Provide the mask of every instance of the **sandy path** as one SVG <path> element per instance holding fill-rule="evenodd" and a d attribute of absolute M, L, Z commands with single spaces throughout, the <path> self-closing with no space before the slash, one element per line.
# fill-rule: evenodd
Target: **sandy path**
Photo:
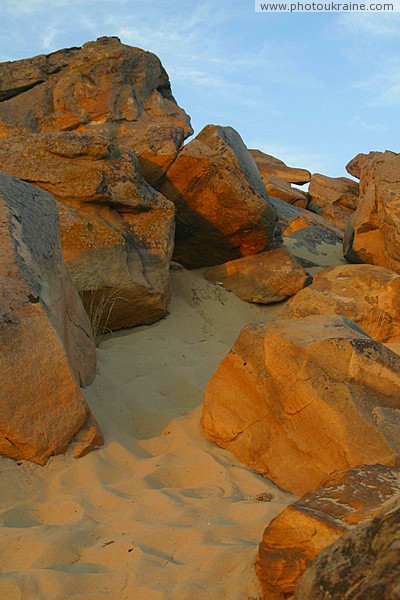
<path fill-rule="evenodd" d="M 176 271 L 172 273 L 174 293 L 168 318 L 156 324 L 116 335 L 103 342 L 99 350 L 99 374 L 86 396 L 107 438 L 104 448 L 79 460 L 65 456 L 53 458 L 45 468 L 1 459 L 0 516 L 0 599 L 47 600 L 83 599 L 144 600 L 244 600 L 259 598 L 259 591 L 253 568 L 257 547 L 265 526 L 292 498 L 237 462 L 232 455 L 205 440 L 199 427 L 200 407 L 206 382 L 232 344 L 241 328 L 248 323 L 278 314 L 280 307 L 261 309 L 242 302 L 234 296 L 205 282 L 199 274 Z M 272 502 L 257 501 L 256 496 L 264 491 L 273 495 Z"/>

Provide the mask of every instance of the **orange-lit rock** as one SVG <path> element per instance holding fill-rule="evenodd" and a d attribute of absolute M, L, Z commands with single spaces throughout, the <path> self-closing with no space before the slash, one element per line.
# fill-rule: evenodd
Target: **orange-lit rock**
<path fill-rule="evenodd" d="M 205 272 L 206 279 L 211 282 L 221 284 L 225 288 L 231 291 L 244 301 L 265 304 L 269 304 L 282 301 L 289 297 L 294 295 L 311 282 L 312 278 L 295 258 L 283 247 L 271 249 L 256 255 L 244 257 L 215 267 Z"/>
<path fill-rule="evenodd" d="M 309 210 L 303 209 L 288 203 L 278 198 L 270 197 L 269 201 L 276 211 L 277 215 L 277 223 L 276 228 L 282 236 L 288 236 L 295 232 L 308 227 L 321 227 L 336 234 L 336 236 L 343 238 L 343 231 L 339 228 L 329 221 Z"/>
<path fill-rule="evenodd" d="M 370 153 L 362 163 L 360 183 L 360 201 L 357 209 L 350 219 L 345 231 L 344 244 L 344 252 L 347 259 L 351 262 L 361 262 L 379 265 L 393 271 L 400 273 L 400 155 L 387 151 L 383 153 Z"/>
<path fill-rule="evenodd" d="M 311 285 L 297 294 L 288 304 L 287 314 L 288 318 L 305 317 L 311 315 L 343 315 L 357 324 L 369 335 L 378 341 L 392 343 L 400 341 L 400 276 L 381 267 L 369 265 L 346 265 L 323 270 L 316 274 Z"/>
<path fill-rule="evenodd" d="M 344 228 L 349 218 L 357 207 L 359 199 L 359 184 L 351 179 L 344 177 L 334 178 L 316 173 L 312 175 L 308 191 L 310 199 L 310 208 L 340 228 Z"/>
<path fill-rule="evenodd" d="M 270 178 L 264 182 L 266 190 L 269 196 L 280 199 L 294 206 L 301 208 L 306 208 L 309 200 L 308 196 L 305 192 L 293 187 L 288 183 L 276 176 Z"/>
<path fill-rule="evenodd" d="M 303 319 L 292 319 L 251 325 L 243 329 L 230 352 L 223 360 L 207 385 L 203 406 L 202 424 L 207 438 L 234 453 L 239 460 L 267 477 L 281 487 L 299 495 L 308 492 L 337 470 L 363 464 L 384 463 L 391 466 L 397 463 L 400 449 L 400 357 L 362 332 L 355 324 L 342 317 L 311 316 Z"/>
<path fill-rule="evenodd" d="M 51 192 L 57 200 L 60 215 L 63 255 L 69 272 L 82 297 L 90 318 L 97 330 L 114 329 L 152 322 L 165 314 L 170 295 L 169 276 L 169 263 L 173 248 L 174 206 L 149 186 L 142 177 L 136 158 L 131 152 L 99 135 L 60 132 L 47 133 L 9 138 L 0 144 L 0 169 Z"/>
<path fill-rule="evenodd" d="M 265 599 L 283 600 L 294 593 L 300 579 L 308 566 L 322 550 L 360 523 L 370 520 L 381 511 L 383 504 L 400 494 L 400 467 L 386 467 L 379 465 L 357 467 L 347 471 L 339 472 L 325 482 L 317 489 L 307 494 L 287 508 L 266 527 L 257 558 L 256 571 L 262 585 Z M 307 600 L 316 598 L 315 592 L 301 597 Z M 359 560 L 361 556 L 354 555 L 354 559 Z M 309 570 L 314 571 L 313 562 Z"/>
<path fill-rule="evenodd" d="M 72 451 L 74 458 L 81 458 L 104 444 L 104 437 L 97 421 L 91 412 L 86 421 L 74 439 L 73 450 Z"/>
<path fill-rule="evenodd" d="M 250 152 L 256 163 L 267 191 L 269 195 L 299 207 L 306 208 L 308 201 L 308 195 L 300 189 L 291 187 L 290 183 L 304 184 L 310 181 L 311 174 L 308 170 L 289 167 L 282 161 L 274 157 L 257 150 L 252 149 Z"/>
<path fill-rule="evenodd" d="M 311 564 L 301 579 L 295 595 L 296 600 L 324 600 L 328 598 L 334 600 L 387 600 L 399 598 L 400 574 L 399 568 L 400 556 L 399 540 L 400 534 L 400 498 L 397 493 L 397 497 L 386 503 L 372 521 L 368 521 L 347 532 L 338 540 L 321 552 Z"/>
<path fill-rule="evenodd" d="M 1 301 L 0 324 L 0 454 L 16 459 L 25 459 L 42 464 L 52 455 L 64 452 L 72 439 L 89 417 L 89 410 L 79 388 L 79 381 L 88 384 L 93 379 L 95 367 L 95 349 L 87 317 L 77 293 L 73 287 L 62 261 L 58 216 L 56 205 L 50 194 L 6 175 L 0 173 L 0 297 Z"/>
<path fill-rule="evenodd" d="M 187 144 L 179 153 L 177 158 L 168 171 L 165 179 L 159 189 L 164 196 L 173 201 L 177 209 L 176 226 L 176 242 L 174 258 L 186 267 L 193 268 L 216 265 L 243 256 L 254 254 L 265 249 L 272 242 L 276 216 L 274 210 L 269 203 L 265 189 L 256 166 L 238 133 L 233 128 L 210 125 L 203 129 L 195 139 Z"/>
<path fill-rule="evenodd" d="M 94 42 L 88 42 L 81 48 L 64 49 L 51 54 L 0 64 L 0 136 L 4 138 L 23 133 L 36 133 L 50 131 L 68 131 L 100 133 L 111 139 L 117 139 L 138 155 L 149 180 L 158 179 L 175 157 L 179 148 L 186 137 L 192 133 L 189 116 L 177 105 L 172 93 L 168 76 L 157 57 L 152 53 L 122 44 L 117 37 L 103 37 Z"/>
<path fill-rule="evenodd" d="M 361 153 L 357 154 L 346 166 L 346 169 L 349 174 L 359 179 L 360 179 L 361 173 L 362 168 L 366 160 L 375 156 L 381 153 L 377 152 L 370 152 L 369 154 Z"/>

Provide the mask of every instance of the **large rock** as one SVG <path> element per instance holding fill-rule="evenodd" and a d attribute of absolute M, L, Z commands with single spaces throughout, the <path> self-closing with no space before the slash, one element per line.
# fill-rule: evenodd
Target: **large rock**
<path fill-rule="evenodd" d="M 400 497 L 387 503 L 373 520 L 362 524 L 346 533 L 343 537 L 324 550 L 312 563 L 302 578 L 295 595 L 296 600 L 373 600 L 394 600 L 400 597 Z"/>
<path fill-rule="evenodd" d="M 282 161 L 272 156 L 257 150 L 252 149 L 250 152 L 256 163 L 267 191 L 269 195 L 273 196 L 296 206 L 306 208 L 308 201 L 308 195 L 300 189 L 291 187 L 290 183 L 304 184 L 310 181 L 311 174 L 308 170 L 289 167 Z"/>
<path fill-rule="evenodd" d="M 90 331 L 90 324 L 77 293 L 73 287 L 62 260 L 58 217 L 56 205 L 50 194 L 3 174 L 0 174 L 0 366 L 0 453 L 15 459 L 25 459 L 44 464 L 49 456 L 65 451 L 72 438 L 87 422 L 89 411 L 79 388 L 79 383 L 90 384 L 95 373 L 95 347 Z"/>
<path fill-rule="evenodd" d="M 63 255 L 73 281 L 80 293 L 95 329 L 100 332 L 106 328 L 114 329 L 152 322 L 165 315 L 170 295 L 169 265 L 173 247 L 174 223 L 174 206 L 149 186 L 142 177 L 137 161 L 133 153 L 99 135 L 69 132 L 51 133 L 11 137 L 0 143 L 0 168 L 12 175 L 32 183 L 52 193 L 57 201 L 60 214 Z"/>
<path fill-rule="evenodd" d="M 379 152 L 370 152 L 369 154 L 363 153 L 358 154 L 346 165 L 346 169 L 349 174 L 356 178 L 360 179 L 361 173 L 362 168 L 366 160 L 380 154 Z"/>
<path fill-rule="evenodd" d="M 381 465 L 372 465 L 339 472 L 327 480 L 317 489 L 307 494 L 289 506 L 266 527 L 257 557 L 256 572 L 261 582 L 265 599 L 283 600 L 295 592 L 299 580 L 311 562 L 324 548 L 331 544 L 356 525 L 364 521 L 372 519 L 381 509 L 383 504 L 400 494 L 400 467 L 385 467 Z M 308 600 L 316 596 L 311 594 L 304 597 Z"/>
<path fill-rule="evenodd" d="M 293 296 L 313 280 L 299 262 L 283 247 L 269 249 L 256 255 L 244 257 L 215 267 L 205 272 L 205 276 L 208 281 L 222 285 L 244 301 L 265 304 L 279 302 Z"/>
<path fill-rule="evenodd" d="M 233 452 L 238 459 L 270 479 L 281 487 L 299 495 L 311 490 L 337 470 L 363 464 L 382 463 L 392 465 L 397 463 L 400 444 L 400 357 L 362 332 L 355 324 L 342 317 L 313 316 L 302 319 L 281 320 L 249 326 L 243 329 L 229 354 L 223 360 L 207 385 L 203 407 L 202 425 L 208 439 Z"/>
<path fill-rule="evenodd" d="M 344 177 L 334 178 L 316 173 L 312 175 L 308 191 L 310 199 L 309 207 L 317 213 L 321 215 L 339 227 L 343 229 L 347 223 L 349 218 L 357 207 L 359 199 L 359 184 L 351 179 Z"/>
<path fill-rule="evenodd" d="M 188 115 L 177 105 L 172 93 L 168 76 L 157 57 L 151 53 L 122 44 L 117 37 L 105 37 L 86 44 L 81 48 L 70 48 L 47 55 L 0 64 L 0 137 L 7 138 L 16 134 L 35 133 L 51 131 L 69 131 L 101 133 L 112 139 L 117 139 L 138 155 L 145 173 L 150 181 L 158 179 L 172 161 L 185 138 L 193 133 Z"/>
<path fill-rule="evenodd" d="M 305 317 L 311 315 L 343 315 L 357 324 L 370 336 L 377 341 L 391 343 L 400 342 L 400 276 L 381 267 L 369 265 L 347 265 L 326 269 L 315 275 L 312 285 L 298 293 L 289 303 L 287 313 L 288 318 Z"/>
<path fill-rule="evenodd" d="M 341 238 L 337 236 L 337 234 L 323 226 L 310 226 L 295 231 L 289 235 L 283 237 L 283 244 L 291 254 L 306 267 L 311 274 L 314 274 L 323 268 L 347 264 L 343 256 L 343 247 Z"/>
<path fill-rule="evenodd" d="M 304 169 L 289 167 L 281 160 L 255 149 L 248 150 L 254 159 L 259 170 L 262 178 L 263 179 L 275 176 L 288 183 L 293 183 L 301 185 L 309 182 L 311 177 L 310 171 Z"/>
<path fill-rule="evenodd" d="M 233 128 L 210 125 L 204 128 L 195 139 L 187 144 L 179 153 L 178 157 L 169 169 L 165 178 L 158 188 L 164 196 L 173 201 L 177 209 L 175 259 L 188 268 L 212 266 L 243 256 L 254 254 L 265 249 L 272 242 L 276 215 L 270 204 L 255 163 L 237 132 Z"/>
<path fill-rule="evenodd" d="M 270 203 L 274 208 L 277 214 L 277 232 L 283 236 L 287 236 L 300 230 L 309 227 L 320 227 L 333 233 L 338 237 L 343 238 L 343 231 L 339 228 L 329 221 L 311 211 L 294 206 L 270 195 L 269 199 Z"/>
<path fill-rule="evenodd" d="M 266 190 L 268 194 L 294 206 L 305 209 L 308 205 L 309 199 L 308 195 L 300 189 L 292 187 L 290 184 L 277 177 L 271 177 L 264 182 Z"/>
<path fill-rule="evenodd" d="M 350 220 L 345 230 L 344 252 L 347 259 L 351 262 L 363 262 L 382 266 L 386 268 L 400 273 L 400 155 L 389 151 L 382 153 L 372 153 L 362 162 L 360 185 L 360 200 L 358 208 Z"/>

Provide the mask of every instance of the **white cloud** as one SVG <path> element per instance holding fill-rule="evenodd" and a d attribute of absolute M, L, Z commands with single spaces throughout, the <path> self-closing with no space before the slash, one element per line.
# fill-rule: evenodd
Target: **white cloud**
<path fill-rule="evenodd" d="M 338 27 L 344 32 L 359 36 L 371 35 L 375 37 L 395 38 L 400 37 L 400 14 L 396 13 L 377 13 L 371 12 L 365 13 L 359 12 L 357 13 L 341 13 L 337 20 Z"/>
<path fill-rule="evenodd" d="M 372 121 L 366 120 L 366 117 L 356 116 L 353 120 L 353 124 L 367 131 L 373 132 L 380 133 L 387 131 L 387 127 L 381 123 L 377 123 Z"/>
<path fill-rule="evenodd" d="M 400 63 L 389 66 L 385 65 L 378 74 L 355 84 L 353 88 L 363 91 L 366 96 L 366 100 L 365 105 L 371 107 L 381 107 L 400 106 Z"/>

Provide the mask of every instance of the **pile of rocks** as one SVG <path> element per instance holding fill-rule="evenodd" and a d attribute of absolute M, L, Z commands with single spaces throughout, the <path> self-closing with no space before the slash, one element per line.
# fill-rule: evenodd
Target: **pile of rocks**
<path fill-rule="evenodd" d="M 386 345 L 400 343 L 400 155 L 392 152 L 360 154 L 347 165 L 348 173 L 358 179 L 334 178 L 293 167 L 259 150 L 249 150 L 233 128 L 208 124 L 195 138 L 183 145 L 193 132 L 188 115 L 174 100 L 167 74 L 156 55 L 122 44 L 117 38 L 102 38 L 83 46 L 0 65 L 0 282 L 1 314 L 0 453 L 16 460 L 26 459 L 42 464 L 72 443 L 77 458 L 103 443 L 103 436 L 79 389 L 93 382 L 96 364 L 95 337 L 104 331 L 152 323 L 166 315 L 170 296 L 170 266 L 172 257 L 186 268 L 206 268 L 205 277 L 214 284 L 223 286 L 248 303 L 267 304 L 289 301 L 280 320 L 246 327 L 209 382 L 204 399 L 202 425 L 206 436 L 283 488 L 302 497 L 266 527 L 256 563 L 266 598 L 359 598 L 394 597 L 400 589 L 395 567 L 398 556 L 400 419 L 400 357 Z M 363 552 L 363 562 L 352 570 L 358 554 Z"/>

